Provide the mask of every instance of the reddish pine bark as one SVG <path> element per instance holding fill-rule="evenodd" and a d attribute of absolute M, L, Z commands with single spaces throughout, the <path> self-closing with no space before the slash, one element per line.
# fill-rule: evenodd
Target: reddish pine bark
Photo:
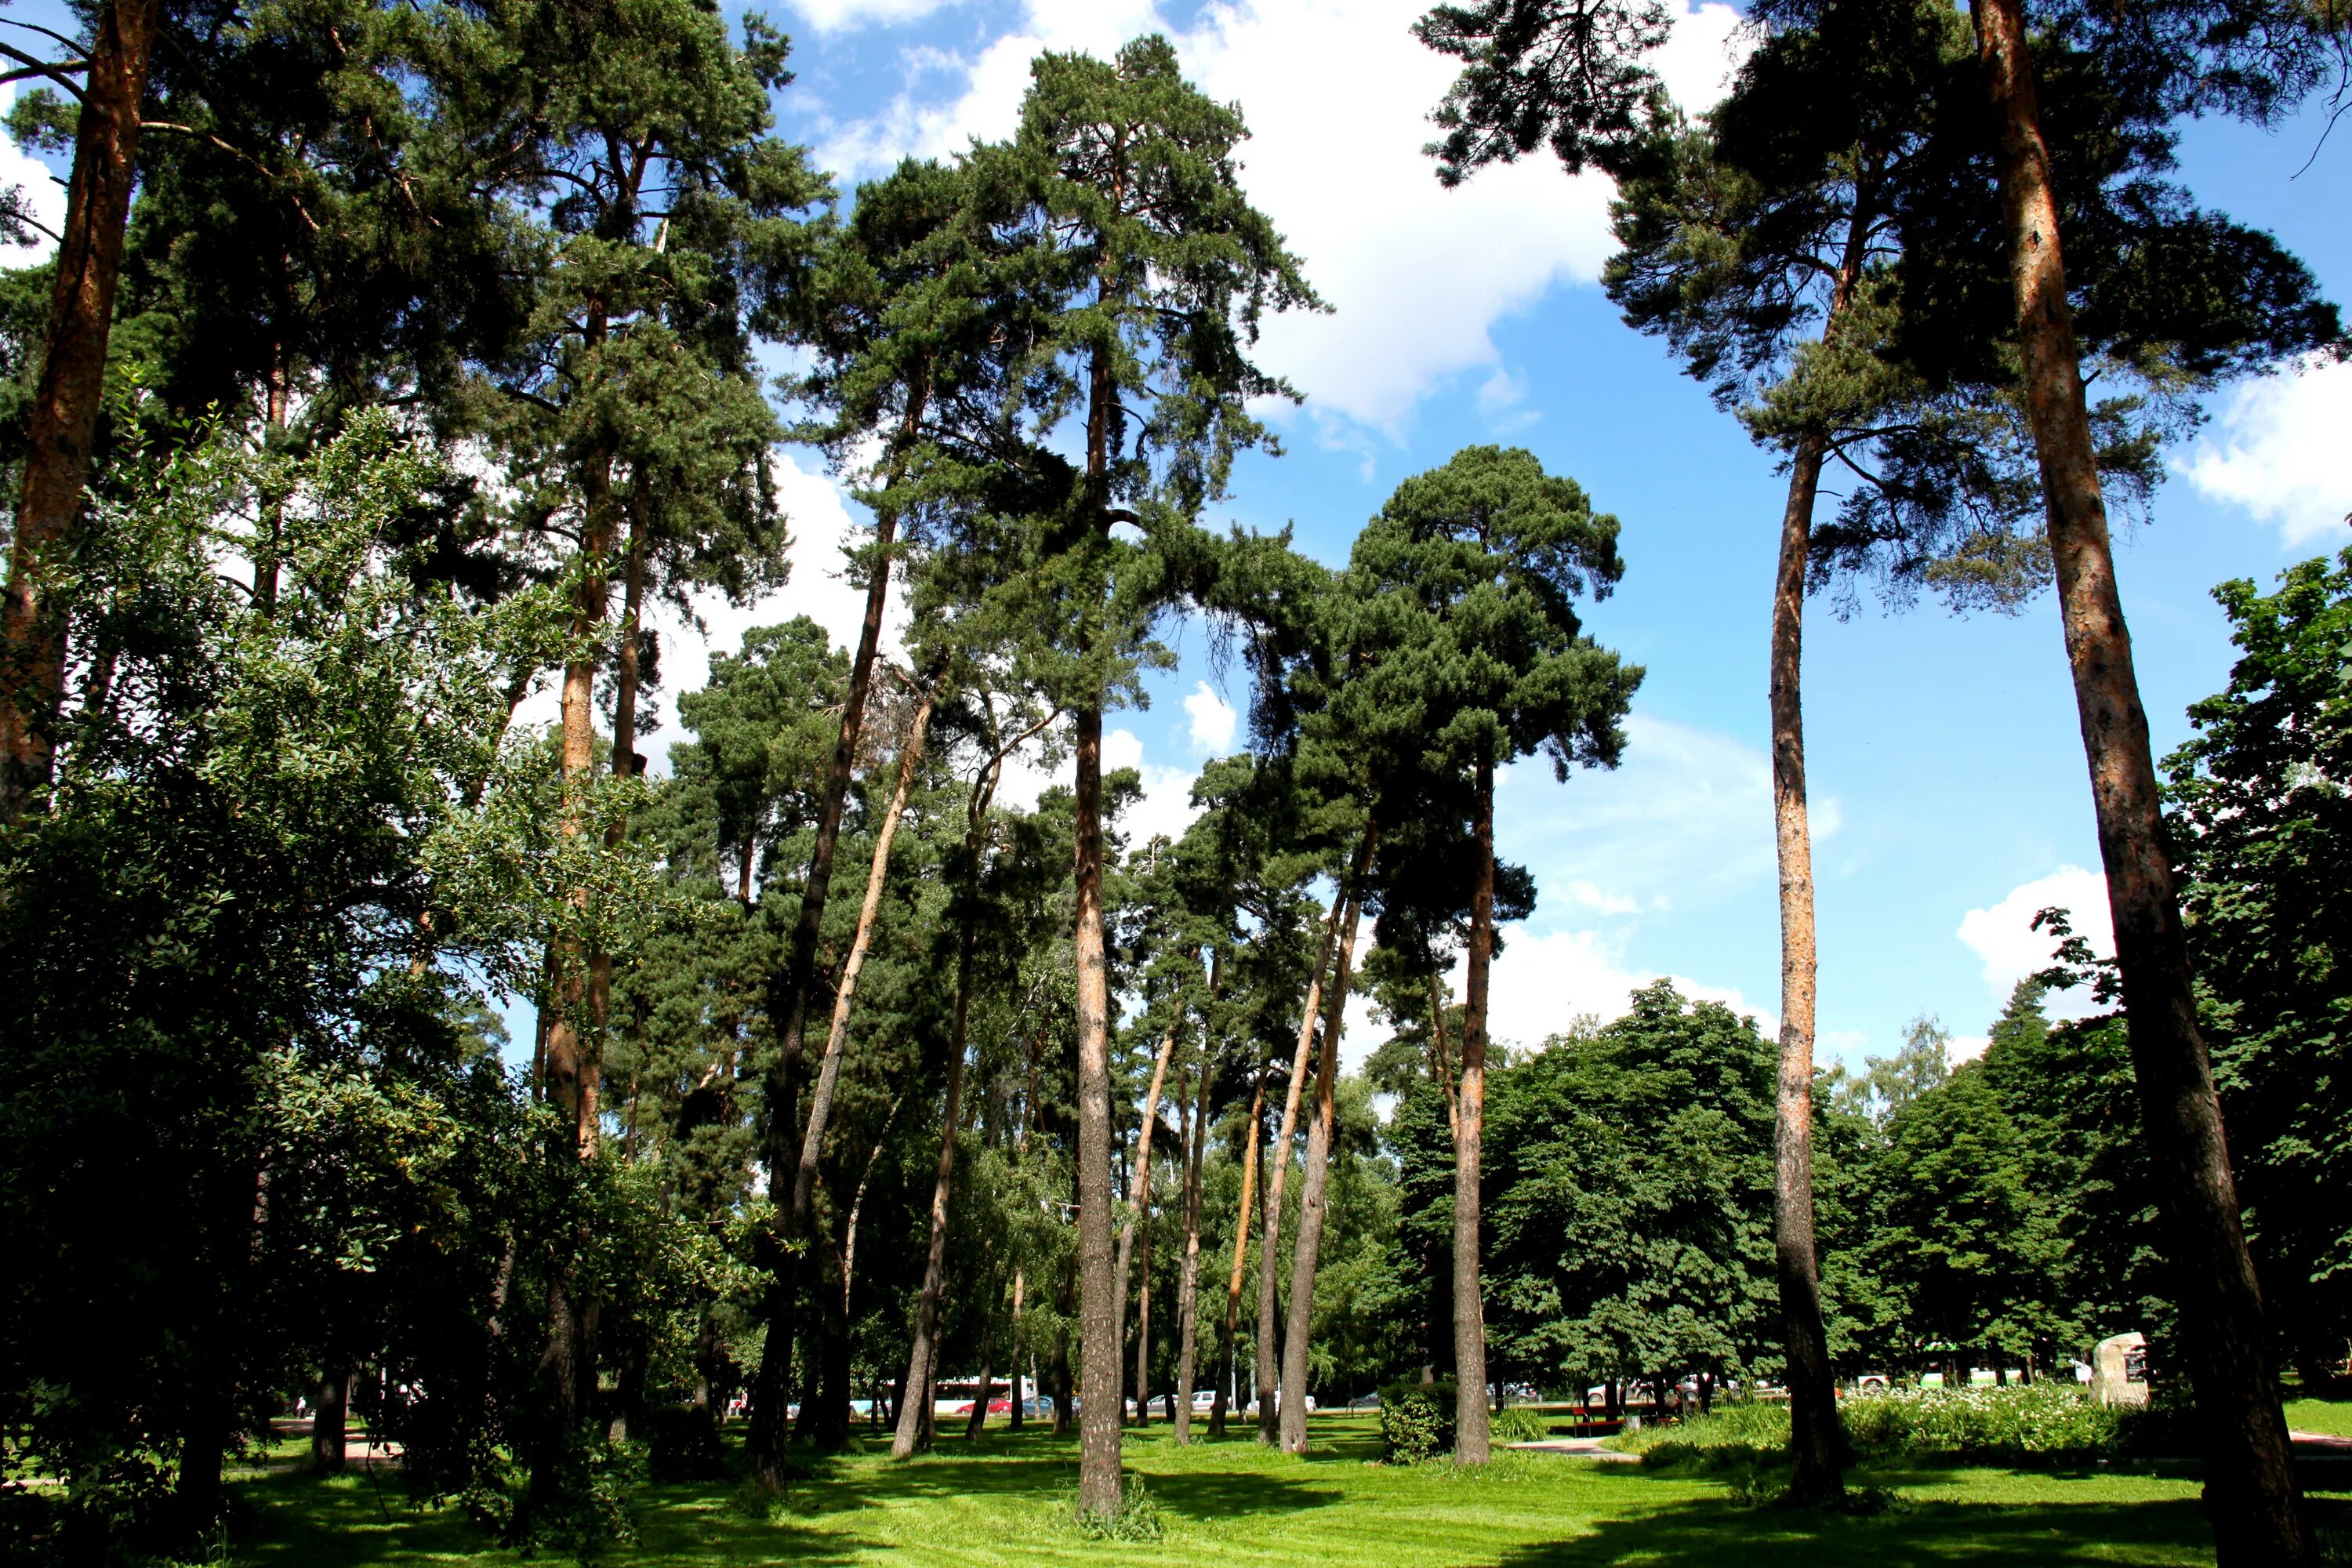
<path fill-rule="evenodd" d="M 2027 410 L 2037 445 L 2064 639 L 2086 753 L 2144 1128 L 2183 1319 L 2180 1344 L 2192 1376 L 2207 1445 L 2207 1497 L 2221 1568 L 2312 1564 L 2318 1553 L 2294 1479 L 2258 1282 L 2246 1247 L 2217 1097 L 2198 1018 L 2148 734 L 2117 586 L 2063 269 L 2057 207 L 2019 0 L 1978 0 L 1971 9 L 2000 136 L 1998 161 L 2022 350 Z"/>
<path fill-rule="evenodd" d="M 1298 1455 L 1307 1452 L 1306 1393 L 1309 1374 L 1313 1295 L 1324 1222 L 1331 1145 L 1335 1129 L 1338 1054 L 1360 914 L 1359 898 L 1378 837 L 1378 825 L 1368 823 L 1347 888 L 1339 890 L 1348 908 L 1340 920 L 1339 951 L 1334 976 L 1324 1001 L 1323 1036 L 1317 1072 L 1315 1117 L 1310 1124 L 1302 1190 L 1300 1226 L 1295 1243 L 1282 1377 L 1285 1393 L 1278 1417 L 1283 1450 Z"/>
<path fill-rule="evenodd" d="M 1493 841 L 1493 765 L 1482 755 L 1476 771 L 1476 855 L 1465 990 L 1465 1019 L 1456 1116 L 1456 1168 L 1454 1249 L 1454 1278 L 1457 1396 L 1455 1463 L 1483 1466 L 1490 1457 L 1479 1240 L 1481 1148 L 1495 880 Z"/>
<path fill-rule="evenodd" d="M 1262 1443 L 1276 1444 L 1279 1434 L 1278 1384 L 1281 1373 L 1279 1364 L 1277 1251 L 1286 1173 L 1303 1089 L 1309 1069 L 1325 973 L 1328 967 L 1347 900 L 1340 889 L 1328 913 L 1316 965 L 1307 993 L 1279 1130 L 1271 1152 L 1272 1167 L 1266 1173 L 1261 1246 L 1255 1376 L 1259 1407 L 1256 1436 Z"/>
<path fill-rule="evenodd" d="M 66 651 L 60 608 L 45 598 L 45 577 L 80 513 L 104 386 L 111 319 L 121 261 L 151 54 L 163 20 L 159 0 L 108 0 L 96 16 L 52 295 L 48 337 L 39 382 L 26 416 L 26 458 L 0 618 L 0 824 L 16 823 L 50 780 L 54 756 L 54 727 L 62 696 Z"/>
<path fill-rule="evenodd" d="M 1249 1237 L 1259 1177 L 1267 1069 L 1262 1065 L 1255 1081 L 1244 1134 L 1246 1138 L 1226 1306 L 1223 1321 L 1220 1375 L 1211 1414 L 1210 1436 L 1221 1437 L 1225 1436 L 1228 1403 L 1234 1382 L 1239 1312 L 1246 1268 Z"/>
<path fill-rule="evenodd" d="M 833 754 L 829 763 L 812 855 L 782 973 L 771 978 L 769 1005 L 772 1016 L 781 1020 L 772 1064 L 765 1076 L 763 1159 L 772 1190 L 782 1185 L 803 1140 L 798 1100 L 809 994 L 814 979 L 822 920 L 829 896 L 843 809 L 856 752 L 886 609 L 897 515 L 884 506 L 876 511 L 876 537 L 866 599 Z M 807 1214 L 782 1205 L 772 1232 L 760 1238 L 757 1252 L 768 1278 L 760 1307 L 768 1331 L 751 1389 L 751 1415 L 745 1451 L 758 1483 L 773 1489 L 784 1482 L 787 1415 L 801 1282 L 797 1246 L 806 1238 Z M 910 388 L 901 442 L 919 430 L 928 388 L 919 377 Z"/>
<path fill-rule="evenodd" d="M 1080 1367 L 1080 1508 L 1097 1516 L 1116 1513 L 1121 1500 L 1122 1340 L 1114 1272 L 1110 1150 L 1109 1000 L 1102 899 L 1103 857 L 1101 763 L 1102 715 L 1099 706 L 1087 705 L 1076 712 L 1076 931 L 1077 1060 L 1077 1198 Z"/>
<path fill-rule="evenodd" d="M 1138 1132 L 1130 1177 L 1132 1209 L 1118 1237 L 1114 1294 L 1116 1315 L 1124 1331 L 1127 1281 L 1133 1262 L 1139 1230 L 1143 1236 L 1145 1277 L 1142 1284 L 1135 1391 L 1139 1424 L 1149 1424 L 1147 1395 L 1149 1331 L 1149 1235 L 1151 1179 L 1151 1146 L 1167 1072 L 1178 1040 L 1179 1023 L 1171 1023 L 1156 1057 L 1153 1074 Z"/>

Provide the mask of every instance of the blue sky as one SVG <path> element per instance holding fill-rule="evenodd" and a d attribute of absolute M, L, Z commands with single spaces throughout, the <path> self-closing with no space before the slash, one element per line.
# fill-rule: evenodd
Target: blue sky
<path fill-rule="evenodd" d="M 1244 177 L 1337 309 L 1329 317 L 1269 331 L 1265 359 L 1307 395 L 1284 423 L 1286 454 L 1242 463 L 1226 511 L 1249 526 L 1296 525 L 1302 547 L 1333 563 L 1397 482 L 1475 441 L 1525 444 L 1622 520 L 1626 581 L 1591 617 L 1595 633 L 1648 668 L 1622 769 L 1556 784 L 1540 763 L 1516 769 L 1499 796 L 1501 849 L 1537 871 L 1541 900 L 1497 967 L 1496 1032 L 1531 1042 L 1580 1012 L 1619 1012 L 1629 986 L 1663 972 L 1771 1016 L 1778 1005 L 1778 934 L 1765 745 L 1769 592 L 1782 486 L 1771 465 L 1652 342 L 1624 328 L 1592 281 L 1607 251 L 1604 184 L 1534 162 L 1442 192 L 1417 151 L 1448 71 L 1406 36 L 1417 0 L 1251 0 L 1202 6 L 1118 0 L 954 4 L 930 0 L 803 0 L 786 10 L 801 79 L 779 99 L 784 124 L 851 183 L 907 153 L 938 153 L 1009 130 L 1028 60 L 1040 46 L 1104 50 L 1150 26 L 1170 32 L 1194 79 L 1248 116 Z M 1843 623 L 1816 600 L 1806 648 L 1809 743 L 1817 828 L 1822 1048 L 1836 1058 L 1890 1050 L 1913 1016 L 1932 1013 L 1960 1037 L 1980 1036 L 2013 979 L 2039 957 L 2026 921 L 2041 904 L 2066 900 L 2104 927 L 2084 767 L 2054 612 L 2046 596 L 2021 616 L 1956 618 L 1929 605 L 1893 616 L 1870 605 Z M 2290 376 L 2217 401 L 2213 424 L 2182 452 L 2148 525 L 2122 543 L 2120 569 L 2159 752 L 2182 738 L 2184 705 L 2225 682 L 2231 651 L 2210 586 L 2341 546 L 2352 487 L 2323 459 L 2319 431 L 2343 431 L 2352 384 L 2332 374 Z M 2228 124 L 2194 127 L 2183 146 L 2183 174 L 2202 201 L 2275 230 L 2339 297 L 2352 289 L 2352 228 L 2342 216 L 2347 146 L 2332 142 L 2298 179 L 2319 131 L 2314 119 L 2267 135 Z M 1119 717 L 1171 823 L 1190 773 L 1220 739 L 1210 661 L 1198 631 L 1148 710 Z M 1722 80 L 1735 16 L 1719 5 L 1685 15 L 1666 69 L 1678 98 L 1703 103 Z"/>
<path fill-rule="evenodd" d="M 1498 795 L 1500 850 L 1537 872 L 1540 902 L 1497 964 L 1496 1034 L 1531 1043 L 1580 1013 L 1616 1014 L 1629 988 L 1662 973 L 1771 1018 L 1778 1004 L 1778 931 L 1765 735 L 1767 610 L 1782 484 L 1772 466 L 1652 342 L 1623 328 L 1593 281 L 1607 251 L 1605 184 L 1533 161 L 1443 192 L 1417 151 L 1449 71 L 1406 34 L 1420 0 L 1234 0 L 1208 5 L 1138 0 L 793 0 L 781 7 L 800 79 L 776 99 L 782 129 L 812 145 L 846 189 L 907 153 L 943 153 L 1010 130 L 1030 58 L 1042 47 L 1107 51 L 1142 30 L 1167 31 L 1196 81 L 1249 118 L 1243 179 L 1297 248 L 1334 312 L 1271 327 L 1262 358 L 1307 396 L 1279 418 L 1286 455 L 1245 458 L 1221 515 L 1260 529 L 1295 523 L 1302 548 L 1334 563 L 1396 482 L 1475 441 L 1524 444 L 1622 520 L 1625 583 L 1590 619 L 1595 635 L 1647 668 L 1622 769 L 1556 784 L 1540 763 L 1515 769 Z M 1869 605 L 1845 622 L 1814 601 L 1805 668 L 1820 917 L 1822 1049 L 1832 1060 L 1890 1051 L 1915 1014 L 1979 1037 L 2012 980 L 2039 956 L 2025 921 L 2042 903 L 2073 902 L 2085 929 L 2104 928 L 2087 784 L 2056 620 L 2047 595 L 2021 616 L 1956 618 L 1929 605 L 1892 616 Z M 2185 734 L 2184 705 L 2224 683 L 2231 654 L 2210 586 L 2344 546 L 2352 485 L 2336 456 L 2352 412 L 2352 374 L 2284 375 L 2218 398 L 2203 436 L 2179 451 L 2151 524 L 2121 542 L 2118 565 L 2159 754 Z M 2278 233 L 2339 300 L 2352 291 L 2352 232 L 2342 195 L 2352 138 L 2330 142 L 2297 179 L 2320 132 L 2314 115 L 2269 135 L 2226 123 L 2191 128 L 2182 174 L 2202 201 Z M 1202 632 L 1180 632 L 1182 667 L 1153 682 L 1151 707 L 1116 717 L 1115 758 L 1146 769 L 1149 822 L 1174 828 L 1200 761 L 1231 745 L 1239 684 L 1220 692 Z M 793 585 L 767 605 L 709 616 L 720 647 L 745 626 L 807 611 L 846 637 L 856 621 L 832 546 L 862 519 L 811 452 L 779 459 L 800 542 Z M 1737 16 L 1716 5 L 1683 16 L 1665 68 L 1676 96 L 1699 107 L 1722 82 Z M 667 660 L 675 690 L 699 682 L 701 639 L 679 627 Z"/>

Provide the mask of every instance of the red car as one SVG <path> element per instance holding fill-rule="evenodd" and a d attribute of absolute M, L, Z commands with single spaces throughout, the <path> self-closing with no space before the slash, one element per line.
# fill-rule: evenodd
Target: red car
<path fill-rule="evenodd" d="M 988 1406 L 988 1415 L 1010 1415 L 1012 1407 L 1009 1397 L 992 1398 Z M 953 1414 L 969 1416 L 973 1410 L 973 1402 L 968 1401 L 956 1408 Z"/>

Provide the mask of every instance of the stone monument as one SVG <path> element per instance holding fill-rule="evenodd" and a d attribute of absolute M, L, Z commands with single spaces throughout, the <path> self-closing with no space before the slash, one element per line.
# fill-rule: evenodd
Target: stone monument
<path fill-rule="evenodd" d="M 2095 1347 L 2092 1357 L 2091 1395 L 2095 1402 L 2103 1405 L 2145 1406 L 2148 1401 L 2146 1337 L 2140 1332 L 2131 1332 L 2106 1338 Z"/>

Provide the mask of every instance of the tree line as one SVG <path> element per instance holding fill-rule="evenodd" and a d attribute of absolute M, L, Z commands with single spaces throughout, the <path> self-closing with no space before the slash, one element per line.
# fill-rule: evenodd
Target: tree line
<path fill-rule="evenodd" d="M 1120 1507 L 1119 1439 L 1157 1387 L 1189 1439 L 1192 1391 L 1213 1369 L 1213 1433 L 1247 1380 L 1261 1436 L 1302 1451 L 1306 1394 L 1346 1364 L 1449 1369 L 1464 1387 L 1597 1366 L 1644 1290 L 1528 1174 L 1591 1160 L 1640 1191 L 1643 1246 L 1680 1247 L 1721 1301 L 1683 1313 L 1696 1338 L 1610 1352 L 1620 1373 L 1766 1361 L 1777 1344 L 1796 1408 L 1798 1491 L 1833 1494 L 1832 1365 L 1890 1347 L 1922 1302 L 1839 1271 L 1910 1220 L 1852 1170 L 1907 1172 L 1971 1127 L 1996 1058 L 1899 1108 L 1824 1108 L 1815 1095 L 1811 907 L 1798 679 L 1806 598 L 1873 583 L 2013 609 L 2054 578 L 2065 612 L 2116 916 L 2115 1025 L 2147 1112 L 2129 1152 L 2163 1215 L 2179 1352 L 2215 1431 L 2216 1525 L 2228 1560 L 2307 1555 L 2255 1267 L 2312 1347 L 2329 1304 L 2279 1280 L 2344 1241 L 2290 1217 L 2328 1115 L 2295 1101 L 2327 950 L 2297 951 L 2240 889 L 2277 876 L 2257 673 L 2185 756 L 2170 840 L 2106 563 L 2105 497 L 2144 505 L 2167 437 L 2227 378 L 2341 336 L 2307 272 L 2266 237 L 2196 208 L 2165 179 L 2177 118 L 2206 106 L 2275 114 L 2312 89 L 2336 35 L 2299 8 L 1759 7 L 1730 96 L 1686 119 L 1646 65 L 1664 13 L 1633 3 L 1488 0 L 1422 24 L 1462 62 L 1433 151 L 1443 179 L 1549 148 L 1617 179 L 1610 289 L 1632 324 L 1662 336 L 1790 470 L 1775 588 L 1773 743 L 1785 940 L 1781 1037 L 1653 991 L 1627 1020 L 1507 1066 L 1489 1045 L 1499 929 L 1533 907 L 1533 879 L 1494 853 L 1496 769 L 1539 752 L 1559 775 L 1612 764 L 1641 675 L 1582 618 L 1622 573 L 1618 521 L 1530 452 L 1476 446 L 1399 486 L 1339 564 L 1204 524 L 1240 454 L 1277 445 L 1255 408 L 1297 393 L 1253 360 L 1267 313 L 1322 307 L 1274 223 L 1248 203 L 1237 109 L 1201 94 L 1162 38 L 1034 65 L 1016 131 L 946 160 L 910 160 L 844 203 L 804 151 L 774 134 L 786 41 L 756 16 L 735 27 L 689 0 L 181 10 L 109 0 L 64 58 L 9 49 L 20 80 L 11 131 L 74 174 L 56 260 L 7 276 L 5 426 L 19 496 L 0 631 L 1 901 L 12 1038 L 6 1405 L 16 1453 L 57 1484 L 26 1507 L 77 1560 L 205 1538 L 221 1516 L 223 1461 L 293 1390 L 320 1411 L 320 1459 L 353 1400 L 400 1444 L 421 1495 L 463 1500 L 491 1530 L 582 1550 L 625 1527 L 625 1477 L 638 1447 L 688 1469 L 718 1463 L 719 1415 L 748 1404 L 745 1455 L 757 1482 L 788 1487 L 797 1445 L 838 1446 L 862 1389 L 895 1414 L 894 1452 L 931 1439 L 933 1388 L 950 1365 L 1004 1370 L 1080 1432 L 1080 1507 Z M 819 447 L 872 517 L 846 563 L 866 612 L 852 648 L 803 620 L 749 633 L 677 707 L 691 739 L 653 776 L 637 748 L 663 676 L 649 606 L 752 599 L 797 560 L 768 464 L 779 441 Z M 1182 836 L 1133 841 L 1134 775 L 1105 767 L 1103 719 L 1204 618 L 1247 674 L 1251 744 L 1205 771 Z M 1420 1061 L 1392 1073 L 1394 1179 L 1339 1068 L 1346 1001 L 1368 987 Z M 1328 1308 L 1332 1271 L 1381 1271 L 1428 1309 L 1400 1364 L 1376 1323 Z M 2202 1026 L 2264 1159 L 2233 1185 Z M 2264 955 L 2191 991 L 2189 950 L 2209 929 Z M 1987 1344 L 2053 1355 L 2073 1319 L 2032 1307 Z M 536 1003 L 529 1072 L 512 1074 L 492 994 Z M 1675 1174 L 1693 1152 L 1760 1131 L 1770 1159 Z M 1004 794 L 1008 767 L 1067 763 L 1033 805 Z M 1486 1405 L 1462 1401 L 1456 1458 L 1484 1462 Z M 1860 481 L 1817 529 L 1815 494 L 1832 462 Z M 2340 578 L 2299 577 L 2301 610 L 2327 615 Z M 560 700 L 544 731 L 515 722 L 543 682 Z"/>

